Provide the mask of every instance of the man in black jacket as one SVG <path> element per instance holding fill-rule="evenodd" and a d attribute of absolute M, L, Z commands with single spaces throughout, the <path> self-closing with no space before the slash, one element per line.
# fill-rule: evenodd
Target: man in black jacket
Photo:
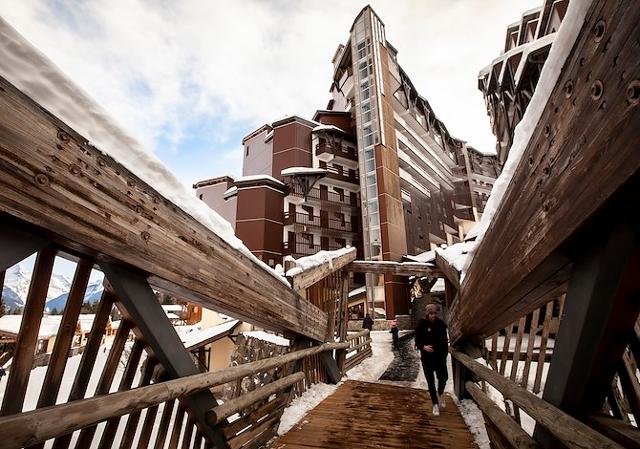
<path fill-rule="evenodd" d="M 439 416 L 439 408 L 444 408 L 445 404 L 443 396 L 444 390 L 448 377 L 446 362 L 448 351 L 448 346 L 447 329 L 446 325 L 438 316 L 438 306 L 435 304 L 429 304 L 426 308 L 426 318 L 419 321 L 416 329 L 415 338 L 416 347 L 420 352 L 422 365 L 427 382 L 430 395 L 433 406 L 433 416 Z M 437 391 L 435 386 L 434 372 L 438 380 Z"/>

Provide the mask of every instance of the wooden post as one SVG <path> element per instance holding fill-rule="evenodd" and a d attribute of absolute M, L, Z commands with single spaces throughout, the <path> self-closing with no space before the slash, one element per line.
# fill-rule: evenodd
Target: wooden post
<path fill-rule="evenodd" d="M 339 302 L 340 311 L 339 315 L 340 319 L 339 326 L 339 340 L 344 342 L 347 335 L 348 327 L 348 306 L 349 284 L 349 271 L 341 271 L 341 281 L 340 298 Z M 344 365 L 346 358 L 346 349 L 336 350 L 336 358 L 337 366 L 341 374 L 344 375 Z"/>
<path fill-rule="evenodd" d="M 104 262 L 101 266 L 108 281 L 116 292 L 122 306 L 122 313 L 135 323 L 137 331 L 161 364 L 170 378 L 178 378 L 199 373 L 198 369 L 190 355 L 177 335 L 146 279 L 139 275 L 110 264 Z M 215 446 L 226 447 L 226 442 L 222 433 L 208 425 L 206 419 L 206 412 L 218 405 L 210 391 L 201 391 L 184 399 L 184 404 L 194 413 L 195 417 L 201 425 L 203 431 Z"/>
<path fill-rule="evenodd" d="M 631 257 L 637 233 L 637 224 L 625 214 L 620 214 L 618 223 L 602 237 L 602 230 L 594 227 L 587 236 L 593 243 L 576 257 L 564 307 L 565 315 L 561 323 L 554 347 L 554 351 L 544 390 L 543 399 L 571 415 L 595 412 L 601 408 L 608 387 L 615 373 L 615 366 L 599 366 L 598 360 L 606 360 L 617 355 L 621 358 L 627 341 L 622 341 L 619 335 L 628 335 L 628 330 L 632 329 L 638 314 L 638 306 L 632 307 L 634 316 L 629 317 L 631 302 L 628 297 L 618 298 L 621 283 L 637 276 L 633 271 L 631 262 L 639 257 Z M 537 426 L 533 437 L 544 446 L 550 447 L 557 443 L 546 431 Z M 638 282 L 632 282 L 633 286 L 623 296 L 638 292 Z M 602 386 L 602 376 L 608 377 L 608 384 Z M 625 322 L 628 329 L 619 328 Z M 593 382 L 598 388 L 588 388 Z M 607 352 L 606 357 L 602 356 L 603 351 Z"/>

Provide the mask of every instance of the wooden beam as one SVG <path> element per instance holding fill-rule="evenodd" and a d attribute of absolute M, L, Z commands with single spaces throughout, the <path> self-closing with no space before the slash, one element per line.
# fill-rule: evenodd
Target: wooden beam
<path fill-rule="evenodd" d="M 640 449 L 640 429 L 624 422 L 611 416 L 600 414 L 588 416 L 587 422 L 600 432 L 606 435 L 626 448 L 631 449 Z"/>
<path fill-rule="evenodd" d="M 637 91 L 633 84 L 640 74 L 640 49 L 627 37 L 639 35 L 640 10 L 627 2 L 596 0 L 591 4 L 582 28 L 530 139 L 504 198 L 472 261 L 462 286 L 460 305 L 453 320 L 449 322 L 452 340 L 481 333 L 522 300 L 515 292 L 533 272 L 538 274 L 541 282 L 519 292 L 525 294 L 564 267 L 561 259 L 549 264 L 549 259 L 638 171 L 640 160 L 637 156 L 637 143 L 640 139 L 640 109 L 635 98 Z M 594 39 L 593 32 L 599 19 L 607 24 L 602 39 Z M 499 261 L 501 269 L 491 269 Z M 540 303 L 532 303 L 530 310 L 534 309 Z"/>
<path fill-rule="evenodd" d="M 170 378 L 179 378 L 200 373 L 190 354 L 184 346 L 150 286 L 144 277 L 103 262 L 101 267 L 108 282 L 116 293 L 122 308 L 123 318 L 129 318 L 135 325 L 135 332 L 139 333 L 138 337 L 144 340 L 155 357 L 163 367 Z M 217 402 L 210 391 L 202 391 L 182 399 L 183 403 L 187 406 L 202 426 L 202 430 L 213 443 L 224 448 L 225 442 L 224 436 L 218 431 L 207 425 L 206 412 L 212 408 L 217 406 Z"/>
<path fill-rule="evenodd" d="M 356 256 L 356 248 L 352 248 L 350 251 L 322 264 L 302 271 L 292 276 L 290 282 L 293 289 L 295 291 L 302 295 L 307 288 L 317 283 L 331 274 L 339 271 L 344 267 L 355 260 Z"/>
<path fill-rule="evenodd" d="M 479 388 L 472 382 L 466 382 L 466 389 L 485 416 L 490 419 L 498 430 L 507 440 L 512 447 L 522 449 L 526 448 L 531 449 L 535 449 L 540 448 L 539 444 L 530 436 L 509 416 L 503 411 Z"/>
<path fill-rule="evenodd" d="M 416 262 L 371 261 L 354 261 L 346 266 L 344 270 L 356 273 L 369 273 L 401 276 L 434 277 L 443 277 L 439 269 L 429 264 Z"/>
<path fill-rule="evenodd" d="M 77 253 L 94 257 L 97 262 L 119 263 L 149 274 L 149 281 L 153 286 L 200 305 L 266 328 L 282 331 L 289 330 L 321 341 L 326 334 L 327 320 L 326 314 L 302 299 L 253 260 L 224 241 L 210 229 L 160 195 L 156 190 L 120 164 L 88 143 L 87 139 L 50 114 L 0 76 L 0 211 L 34 227 L 39 234 Z"/>
<path fill-rule="evenodd" d="M 535 420 L 539 424 L 543 426 L 555 435 L 565 446 L 575 448 L 609 448 L 622 449 L 619 445 L 595 431 L 583 423 L 562 411 L 554 407 L 532 393 L 461 352 L 453 351 L 452 356 L 475 374 L 481 379 L 486 381 L 498 390 L 505 398 L 511 400 Z"/>
<path fill-rule="evenodd" d="M 10 223 L 5 216 L 0 216 L 0 248 L 3 248 L 0 252 L 0 271 L 1 273 L 48 245 L 47 240 L 22 231 L 18 229 L 15 223 Z"/>

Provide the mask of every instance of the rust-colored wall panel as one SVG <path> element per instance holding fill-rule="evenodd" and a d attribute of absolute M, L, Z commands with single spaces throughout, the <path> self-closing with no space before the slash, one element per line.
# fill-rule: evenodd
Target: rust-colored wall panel
<path fill-rule="evenodd" d="M 273 146 L 273 169 L 272 176 L 277 179 L 282 179 L 281 172 L 284 169 L 296 166 L 307 167 L 311 167 L 312 163 L 311 142 L 311 127 L 295 121 L 281 126 L 274 129 Z"/>
<path fill-rule="evenodd" d="M 329 125 L 333 125 L 351 134 L 355 134 L 354 130 L 355 122 L 351 115 L 330 113 L 324 114 L 320 112 L 316 115 L 316 120 L 321 123 Z"/>
<path fill-rule="evenodd" d="M 409 309 L 410 295 L 406 278 L 398 276 L 385 276 L 385 293 L 387 312 L 387 318 L 393 318 L 398 315 L 405 315 L 409 313 Z"/>

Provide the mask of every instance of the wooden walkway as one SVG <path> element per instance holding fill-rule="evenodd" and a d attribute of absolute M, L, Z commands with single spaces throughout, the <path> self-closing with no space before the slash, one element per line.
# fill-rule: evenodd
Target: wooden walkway
<path fill-rule="evenodd" d="M 476 448 L 472 435 L 463 420 L 457 408 L 450 397 L 446 398 L 446 407 L 437 418 L 432 415 L 432 405 L 427 391 L 385 384 L 351 381 L 347 381 L 315 408 L 296 426 L 273 443 L 271 449 L 278 449 L 347 448 L 351 449 L 378 448 L 416 449 L 435 448 Z"/>

